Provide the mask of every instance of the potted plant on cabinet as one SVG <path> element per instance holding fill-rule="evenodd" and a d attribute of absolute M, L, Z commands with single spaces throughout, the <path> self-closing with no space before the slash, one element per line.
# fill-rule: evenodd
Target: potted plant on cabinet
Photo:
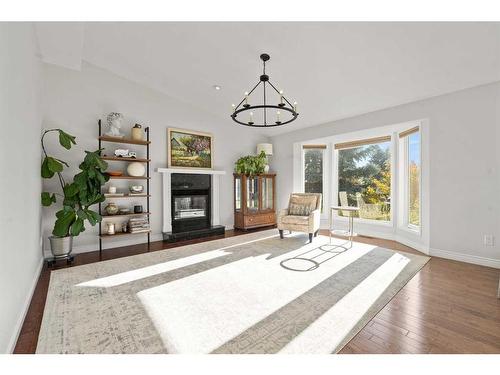
<path fill-rule="evenodd" d="M 235 172 L 239 174 L 243 174 L 251 176 L 259 174 L 264 173 L 267 162 L 267 158 L 265 152 L 261 150 L 261 153 L 256 156 L 252 155 L 248 155 L 240 158 L 236 161 L 235 166 Z"/>
<path fill-rule="evenodd" d="M 68 163 L 47 154 L 44 142 L 45 136 L 50 133 L 58 133 L 60 145 L 68 150 L 76 144 L 75 137 L 59 129 L 50 129 L 44 131 L 41 138 L 41 144 L 44 156 L 41 168 L 41 178 L 50 179 L 56 175 L 61 188 L 61 193 L 41 192 L 41 204 L 46 207 L 58 202 L 62 203 L 62 208 L 56 212 L 56 219 L 50 240 L 51 249 L 54 259 L 63 258 L 68 258 L 72 251 L 73 237 L 78 235 L 85 230 L 85 222 L 87 221 L 93 226 L 102 220 L 99 213 L 90 209 L 92 205 L 102 202 L 106 199 L 101 192 L 101 186 L 107 182 L 109 177 L 105 172 L 107 165 L 100 157 L 101 149 L 93 152 L 87 151 L 83 161 L 79 166 L 80 172 L 75 175 L 71 183 L 66 183 L 62 174 L 64 166 L 68 167 Z"/>

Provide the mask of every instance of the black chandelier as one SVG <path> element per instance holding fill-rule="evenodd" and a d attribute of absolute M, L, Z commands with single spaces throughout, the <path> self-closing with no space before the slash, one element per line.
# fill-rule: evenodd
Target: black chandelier
<path fill-rule="evenodd" d="M 234 121 L 242 125 L 253 127 L 273 127 L 287 124 L 295 120 L 298 116 L 297 107 L 297 102 L 291 104 L 287 98 L 283 95 L 283 91 L 278 90 L 271 82 L 265 70 L 267 62 L 270 58 L 269 54 L 261 54 L 260 57 L 263 62 L 263 73 L 260 77 L 259 82 L 254 86 L 250 92 L 245 92 L 245 96 L 237 106 L 233 104 L 233 110 L 231 117 Z M 263 104 L 253 105 L 249 104 L 249 97 L 261 83 L 263 87 Z M 267 84 L 279 95 L 279 103 L 275 105 L 267 104 L 266 89 Z M 248 112 L 248 116 L 247 121 L 243 121 L 244 112 Z M 268 110 L 275 112 L 274 117 Z"/>

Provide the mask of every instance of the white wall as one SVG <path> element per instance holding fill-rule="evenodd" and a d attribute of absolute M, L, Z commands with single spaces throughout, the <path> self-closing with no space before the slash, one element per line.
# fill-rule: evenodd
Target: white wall
<path fill-rule="evenodd" d="M 0 170 L 2 178 L 0 184 L 0 319 L 0 353 L 12 352 L 42 264 L 42 256 L 40 244 L 40 193 L 41 189 L 39 140 L 41 125 L 41 119 L 39 107 L 40 63 L 37 57 L 37 46 L 35 41 L 33 25 L 25 23 L 0 23 L 0 132 Z"/>
<path fill-rule="evenodd" d="M 430 165 L 429 169 L 430 229 L 429 242 L 430 254 L 493 266 L 500 266 L 500 201 L 498 191 L 500 176 L 499 138 L 500 126 L 499 116 L 500 98 L 500 83 L 494 83 L 424 100 L 300 130 L 272 137 L 275 151 L 272 161 L 273 168 L 278 171 L 277 182 L 279 206 L 284 208 L 293 185 L 293 143 L 366 129 L 424 119 L 428 119 L 429 155 Z M 489 247 L 483 245 L 483 234 L 495 234 L 495 246 Z"/>
<path fill-rule="evenodd" d="M 78 144 L 74 150 L 67 151 L 58 146 L 56 136 L 49 140 L 49 149 L 73 167 L 66 175 L 71 178 L 83 156 L 83 150 L 96 150 L 98 130 L 97 123 L 98 118 L 104 119 L 109 112 L 116 111 L 125 114 L 124 129 L 127 133 L 136 122 L 151 128 L 151 170 L 152 174 L 151 185 L 151 220 L 154 239 L 161 239 L 162 220 L 161 175 L 153 171 L 158 167 L 167 167 L 166 139 L 168 127 L 174 127 L 209 132 L 214 135 L 214 169 L 223 169 L 228 173 L 221 177 L 221 223 L 231 227 L 233 223 L 233 210 L 232 173 L 235 160 L 241 156 L 255 152 L 255 147 L 258 142 L 268 140 L 257 130 L 236 125 L 230 119 L 223 121 L 164 94 L 147 88 L 89 64 L 84 63 L 81 71 L 70 70 L 51 65 L 45 65 L 44 74 L 43 111 L 44 115 L 43 128 L 59 127 L 76 136 Z M 97 228 L 91 228 L 75 239 L 75 251 L 95 250 L 98 245 L 96 234 Z M 44 249 L 49 250 L 47 238 L 52 230 L 55 208 L 44 208 L 43 218 L 44 238 Z M 109 239 L 102 243 L 106 247 L 111 247 L 145 241 L 145 236 L 139 235 L 118 241 Z M 57 188 L 56 180 L 45 182 L 44 189 Z M 117 145 L 108 143 L 112 152 Z M 127 181 L 121 185 L 114 182 L 114 185 L 126 187 Z M 145 200 L 137 199 L 137 204 L 143 202 L 145 207 Z M 130 200 L 122 200 L 125 204 Z"/>

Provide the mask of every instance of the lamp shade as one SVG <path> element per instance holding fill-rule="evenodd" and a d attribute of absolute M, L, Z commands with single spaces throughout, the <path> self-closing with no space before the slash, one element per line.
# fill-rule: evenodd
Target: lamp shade
<path fill-rule="evenodd" d="M 261 144 L 257 144 L 257 155 L 259 155 L 263 150 L 266 155 L 273 155 L 273 145 L 269 143 L 259 143 Z"/>

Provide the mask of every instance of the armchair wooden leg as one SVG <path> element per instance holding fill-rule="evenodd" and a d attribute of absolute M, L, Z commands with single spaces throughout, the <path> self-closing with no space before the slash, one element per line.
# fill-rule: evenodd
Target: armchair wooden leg
<path fill-rule="evenodd" d="M 319 230 L 319 229 L 315 232 L 314 233 L 314 237 L 317 237 Z"/>
<path fill-rule="evenodd" d="M 313 233 L 309 233 L 309 242 L 312 243 L 313 235 Z"/>
<path fill-rule="evenodd" d="M 281 239 L 285 238 L 283 236 L 283 230 L 279 230 L 279 234 Z"/>

